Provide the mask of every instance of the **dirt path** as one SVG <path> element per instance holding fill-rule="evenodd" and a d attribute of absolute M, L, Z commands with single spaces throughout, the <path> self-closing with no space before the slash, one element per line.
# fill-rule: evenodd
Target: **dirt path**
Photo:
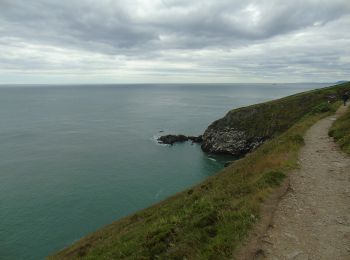
<path fill-rule="evenodd" d="M 350 157 L 342 153 L 332 139 L 328 137 L 328 131 L 336 116 L 331 116 L 316 123 L 305 135 L 306 144 L 300 153 L 300 169 L 290 175 L 290 190 L 281 200 L 274 215 L 272 224 L 262 239 L 260 253 L 256 259 L 314 259 L 337 260 L 343 259 L 350 260 Z M 338 110 L 337 115 L 345 111 L 345 106 Z"/>

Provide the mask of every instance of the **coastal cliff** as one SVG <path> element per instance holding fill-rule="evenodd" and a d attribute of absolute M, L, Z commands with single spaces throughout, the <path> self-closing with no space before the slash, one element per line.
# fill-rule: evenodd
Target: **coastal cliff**
<path fill-rule="evenodd" d="M 230 154 L 239 157 L 257 148 L 265 141 L 285 131 L 306 114 L 316 110 L 322 110 L 326 111 L 328 105 L 336 100 L 340 98 L 340 93 L 330 92 L 326 90 L 315 90 L 264 103 L 236 109 L 230 111 L 222 118 L 212 123 L 205 131 L 202 137 L 203 141 L 201 146 L 203 151 L 211 153 Z"/>
<path fill-rule="evenodd" d="M 229 154 L 236 157 L 240 157 L 254 150 L 266 141 L 284 132 L 304 116 L 309 113 L 328 112 L 330 104 L 341 98 L 343 92 L 325 88 L 306 92 L 267 102 L 231 110 L 222 118 L 215 121 L 207 127 L 203 135 L 198 136 L 172 135 L 165 135 L 158 138 L 158 142 L 171 145 L 175 143 L 189 141 L 197 143 L 201 143 L 201 147 L 204 152 L 216 154 Z"/>
<path fill-rule="evenodd" d="M 230 259 L 234 258 L 252 229 L 261 219 L 261 206 L 284 180 L 292 170 L 298 168 L 298 154 L 304 143 L 304 133 L 313 125 L 321 119 L 333 113 L 340 103 L 336 102 L 344 91 L 350 91 L 350 82 L 327 88 L 306 92 L 277 100 L 230 111 L 225 117 L 216 121 L 208 127 L 203 136 L 203 148 L 209 151 L 234 154 L 256 149 L 243 158 L 234 162 L 215 175 L 208 178 L 204 181 L 157 204 L 121 219 L 81 239 L 47 259 Z M 344 122 L 335 129 L 334 135 L 341 137 L 344 133 L 348 133 L 349 126 Z M 243 141 L 240 146 L 232 140 Z"/>

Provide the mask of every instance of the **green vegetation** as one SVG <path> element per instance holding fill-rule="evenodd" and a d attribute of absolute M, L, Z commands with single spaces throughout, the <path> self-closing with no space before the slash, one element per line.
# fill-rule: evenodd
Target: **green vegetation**
<path fill-rule="evenodd" d="M 330 136 L 334 137 L 334 139 L 338 142 L 340 146 L 346 153 L 350 154 L 350 110 L 347 110 L 342 116 L 338 118 L 332 127 L 329 133 Z"/>
<path fill-rule="evenodd" d="M 215 129 L 221 129 L 227 127 L 232 127 L 238 130 L 242 130 L 247 134 L 247 138 L 253 138 L 257 136 L 268 138 L 284 132 L 295 123 L 300 120 L 300 118 L 309 113 L 313 114 L 323 112 L 327 112 L 330 108 L 329 100 L 334 101 L 335 98 L 341 97 L 341 91 L 339 88 L 336 92 L 333 88 L 325 88 L 312 91 L 304 92 L 276 100 L 231 110 L 222 118 L 212 123 L 208 128 Z"/>
<path fill-rule="evenodd" d="M 222 118 L 212 123 L 203 134 L 203 138 L 202 149 L 208 152 L 219 153 L 227 153 L 236 156 L 241 156 L 258 146 L 265 140 L 271 139 L 285 131 L 307 114 L 315 114 L 328 111 L 330 107 L 329 101 L 334 101 L 342 95 L 340 88 L 336 90 L 328 88 L 325 88 L 294 95 L 281 99 L 231 110 Z"/>
<path fill-rule="evenodd" d="M 288 113 L 296 122 L 286 131 L 275 138 L 266 142 L 255 151 L 238 160 L 220 172 L 201 183 L 158 204 L 115 222 L 96 232 L 84 238 L 50 258 L 51 259 L 79 258 L 90 259 L 223 259 L 232 258 L 243 240 L 260 217 L 260 205 L 282 181 L 287 175 L 289 171 L 298 167 L 297 160 L 299 150 L 304 144 L 303 135 L 308 128 L 320 119 L 334 111 L 338 103 L 330 105 L 324 103 L 327 95 L 337 95 L 346 88 L 350 90 L 350 84 L 343 84 L 334 87 L 298 94 L 309 97 L 314 95 L 318 96 L 318 101 L 297 120 L 293 117 L 293 112 L 288 103 L 289 98 L 293 99 L 296 95 L 279 100 L 284 100 L 284 109 L 274 112 L 275 114 Z"/>

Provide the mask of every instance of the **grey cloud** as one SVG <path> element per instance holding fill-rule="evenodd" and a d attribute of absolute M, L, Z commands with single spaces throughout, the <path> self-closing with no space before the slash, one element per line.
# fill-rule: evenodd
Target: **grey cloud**
<path fill-rule="evenodd" d="M 96 48 L 97 51 L 106 52 L 110 52 L 112 48 L 131 48 L 155 37 L 154 33 L 147 31 L 141 27 L 134 26 L 130 23 L 128 14 L 124 13 L 122 9 L 117 6 L 110 12 L 108 8 L 100 10 L 94 8 L 94 4 L 89 5 L 88 2 L 60 1 L 62 2 L 48 1 L 33 1 L 29 3 L 25 1 L 14 1 L 0 9 L 0 20 L 2 25 L 2 33 L 13 37 L 17 37 L 36 42 L 42 42 L 60 45 L 65 44 L 69 46 L 86 47 Z"/>
<path fill-rule="evenodd" d="M 155 51 L 162 49 L 197 49 L 207 47 L 228 46 L 244 44 L 250 41 L 261 40 L 316 24 L 320 25 L 339 18 L 349 12 L 349 5 L 347 1 L 226 1 L 185 1 L 163 1 L 156 6 L 157 10 L 149 10 L 144 6 L 145 15 L 140 15 L 134 10 L 139 2 L 131 1 L 48 1 L 38 0 L 29 2 L 24 0 L 2 1 L 0 11 L 0 19 L 2 26 L 2 34 L 34 41 L 38 41 L 61 45 L 75 46 L 81 48 L 93 49 L 100 52 L 130 55 L 137 54 L 146 50 Z"/>
<path fill-rule="evenodd" d="M 309 75 L 315 73 L 320 75 L 328 71 L 332 72 L 329 77 L 335 77 L 337 70 L 339 75 L 345 75 L 350 66 L 349 50 L 350 36 L 348 30 L 350 26 L 350 2 L 346 0 L 296 0 L 292 1 L 276 0 L 220 0 L 193 1 L 185 0 L 156 0 L 152 1 L 130 0 L 111 1 L 107 0 L 63 0 L 59 1 L 49 0 L 0 0 L 0 70 L 23 71 L 52 71 L 65 73 L 76 70 L 96 71 L 100 73 L 104 70 L 125 73 L 177 75 L 181 73 L 185 74 L 218 76 L 235 78 L 241 75 L 299 75 L 302 68 Z"/>

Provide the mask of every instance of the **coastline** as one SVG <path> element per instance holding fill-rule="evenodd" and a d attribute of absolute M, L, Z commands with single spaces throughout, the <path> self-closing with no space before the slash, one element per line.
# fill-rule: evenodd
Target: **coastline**
<path fill-rule="evenodd" d="M 111 256 L 125 258 L 136 256 L 141 257 L 164 256 L 169 257 L 182 256 L 195 257 L 219 254 L 224 258 L 228 258 L 237 251 L 243 238 L 247 236 L 252 226 L 259 221 L 259 206 L 283 181 L 289 171 L 296 167 L 296 156 L 303 143 L 301 136 L 316 121 L 330 113 L 329 111 L 315 111 L 309 110 L 293 126 L 283 133 L 266 142 L 255 151 L 246 155 L 243 159 L 237 161 L 216 175 L 209 178 L 200 184 L 177 194 L 151 207 L 111 224 L 60 252 L 54 258 L 68 258 L 76 256 L 83 257 Z M 318 92 L 323 95 L 335 92 L 344 88 L 349 88 L 349 83 L 304 93 L 303 95 Z M 126 237 L 130 238 L 123 249 L 120 244 Z M 190 239 L 197 238 L 195 245 L 189 245 Z M 142 223 L 150 223 L 149 227 L 141 229 Z M 233 213 L 226 211 L 225 207 L 235 209 Z M 227 236 L 225 229 L 231 230 L 231 237 Z M 110 247 L 111 240 L 115 246 Z M 192 219 L 187 219 L 189 214 Z M 320 99 L 319 104 L 324 101 Z M 230 239 L 228 243 L 225 239 Z"/>

